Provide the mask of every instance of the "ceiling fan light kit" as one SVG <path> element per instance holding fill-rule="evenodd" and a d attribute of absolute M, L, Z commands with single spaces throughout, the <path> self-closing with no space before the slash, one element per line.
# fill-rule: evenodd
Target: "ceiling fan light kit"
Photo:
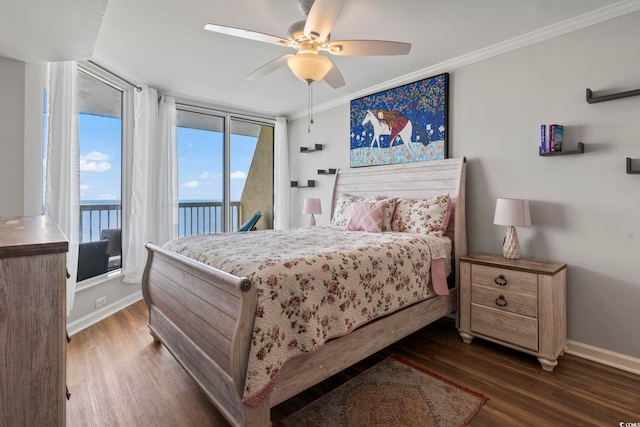
<path fill-rule="evenodd" d="M 325 56 L 314 53 L 299 53 L 288 58 L 287 64 L 295 76 L 299 79 L 308 83 L 315 82 L 324 79 L 324 78 L 333 66 L 333 64 L 331 60 Z"/>

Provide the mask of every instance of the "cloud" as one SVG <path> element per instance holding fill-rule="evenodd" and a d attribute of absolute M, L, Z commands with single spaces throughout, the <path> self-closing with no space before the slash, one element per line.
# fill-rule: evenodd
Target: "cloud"
<path fill-rule="evenodd" d="M 93 151 L 79 158 L 94 161 L 106 161 L 110 160 L 111 157 L 107 154 L 96 151 Z"/>
<path fill-rule="evenodd" d="M 80 156 L 80 170 L 86 172 L 105 172 L 111 170 L 111 163 L 107 161 L 110 160 L 110 156 L 106 154 L 97 151 L 93 151 L 83 156 Z"/>
<path fill-rule="evenodd" d="M 207 171 L 200 174 L 199 177 L 203 180 L 205 180 L 218 179 L 222 177 L 222 174 L 219 172 L 216 173 Z"/>
<path fill-rule="evenodd" d="M 184 187 L 189 188 L 195 188 L 199 186 L 199 182 L 197 181 L 189 181 L 191 182 L 187 182 L 181 185 Z"/>
<path fill-rule="evenodd" d="M 80 185 L 80 190 L 87 190 L 91 188 L 89 185 Z"/>
<path fill-rule="evenodd" d="M 230 177 L 232 179 L 245 179 L 247 178 L 247 174 L 245 172 L 241 171 L 231 172 Z"/>

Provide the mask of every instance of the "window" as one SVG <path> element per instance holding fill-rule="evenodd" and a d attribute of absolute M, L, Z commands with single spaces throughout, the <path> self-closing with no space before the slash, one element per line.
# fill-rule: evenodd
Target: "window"
<path fill-rule="evenodd" d="M 77 78 L 78 94 L 78 118 L 80 169 L 80 220 L 78 282 L 122 267 L 121 226 L 122 222 L 121 207 L 121 196 L 122 180 L 123 90 L 96 78 L 83 68 L 79 67 Z M 46 124 L 46 101 L 45 103 L 45 126 Z"/>
<path fill-rule="evenodd" d="M 177 140 L 179 164 L 179 228 L 178 233 L 180 237 L 193 234 L 214 233 L 236 230 L 258 210 L 263 214 L 256 228 L 265 229 L 273 228 L 273 125 L 226 114 L 198 109 L 188 109 L 178 106 L 177 119 Z"/>

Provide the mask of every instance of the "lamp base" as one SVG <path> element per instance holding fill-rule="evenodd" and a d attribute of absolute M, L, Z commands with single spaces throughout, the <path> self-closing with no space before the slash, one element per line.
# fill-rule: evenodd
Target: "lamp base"
<path fill-rule="evenodd" d="M 504 240 L 503 247 L 503 254 L 504 258 L 516 260 L 520 258 L 520 249 L 517 235 L 516 230 L 514 226 L 509 226 Z"/>
<path fill-rule="evenodd" d="M 309 225 L 311 226 L 315 226 L 316 224 L 316 222 L 313 214 L 311 214 L 310 219 Z"/>

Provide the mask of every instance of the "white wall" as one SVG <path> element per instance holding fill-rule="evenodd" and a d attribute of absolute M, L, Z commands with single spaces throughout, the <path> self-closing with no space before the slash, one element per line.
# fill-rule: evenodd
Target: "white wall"
<path fill-rule="evenodd" d="M 568 263 L 568 339 L 634 357 L 640 357 L 640 199 L 640 175 L 625 174 L 625 157 L 640 158 L 640 96 L 591 105 L 585 102 L 585 90 L 618 92 L 640 88 L 640 13 L 634 13 L 464 67 L 450 71 L 449 152 L 451 157 L 465 156 L 468 160 L 467 207 L 469 251 L 500 253 L 505 228 L 492 225 L 496 197 L 513 197 L 531 199 L 533 227 L 518 229 L 523 256 Z M 306 225 L 308 219 L 301 214 L 303 197 L 321 197 L 326 214 L 317 217 L 319 225 L 328 223 L 331 183 L 328 178 L 315 175 L 315 168 L 349 168 L 349 105 L 345 105 L 316 114 L 311 134 L 307 134 L 306 117 L 292 121 L 289 126 L 291 179 L 318 181 L 318 189 L 291 189 L 291 221 L 293 226 Z M 565 124 L 565 150 L 575 149 L 578 140 L 585 143 L 585 155 L 542 157 L 538 156 L 539 128 L 544 122 Z M 326 151 L 300 155 L 298 147 L 325 142 Z"/>
<path fill-rule="evenodd" d="M 24 167 L 24 137 L 25 115 L 25 63 L 0 56 L 0 144 L 2 155 L 0 159 L 0 216 L 23 216 L 24 202 L 24 183 L 23 179 Z"/>

